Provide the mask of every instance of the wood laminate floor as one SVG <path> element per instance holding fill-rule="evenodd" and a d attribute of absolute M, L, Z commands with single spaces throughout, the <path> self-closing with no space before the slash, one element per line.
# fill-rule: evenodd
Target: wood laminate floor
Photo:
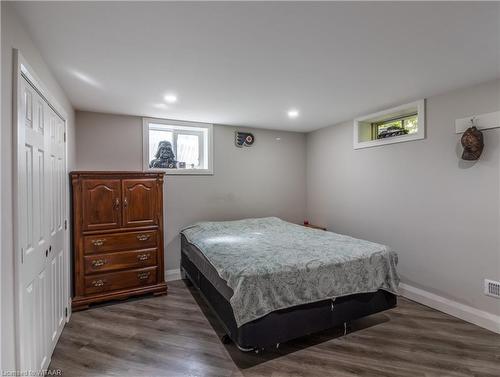
<path fill-rule="evenodd" d="M 278 350 L 267 351 L 261 355 L 239 352 L 233 344 L 224 345 L 218 340 L 223 331 L 195 289 L 187 287 L 182 280 L 169 283 L 169 295 L 143 298 L 95 308 L 73 314 L 62 335 L 53 355 L 50 369 L 61 369 L 64 376 L 309 376 L 395 376 L 424 377 L 500 376 L 500 336 L 478 327 L 401 297 L 397 308 L 353 322 L 349 333 L 344 337 L 342 328 L 337 328 L 280 345 Z"/>

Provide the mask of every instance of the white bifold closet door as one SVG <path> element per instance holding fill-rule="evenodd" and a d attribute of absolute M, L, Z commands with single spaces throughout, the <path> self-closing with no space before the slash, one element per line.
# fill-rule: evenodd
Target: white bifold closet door
<path fill-rule="evenodd" d="M 67 303 L 67 280 L 65 244 L 65 226 L 64 222 L 65 206 L 65 123 L 53 110 L 46 101 L 23 76 L 21 84 L 20 105 L 18 115 L 22 121 L 18 123 L 18 152 L 18 237 L 21 249 L 21 262 L 18 274 L 19 312 L 17 317 L 19 321 L 20 349 L 19 361 L 21 369 L 36 371 L 46 369 L 59 336 L 65 323 L 65 312 Z"/>

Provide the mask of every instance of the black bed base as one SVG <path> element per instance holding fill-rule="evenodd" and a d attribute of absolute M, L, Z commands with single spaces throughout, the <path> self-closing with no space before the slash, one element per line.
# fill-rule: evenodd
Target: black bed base
<path fill-rule="evenodd" d="M 258 319 L 237 327 L 232 308 L 228 302 L 205 277 L 183 252 L 181 252 L 181 270 L 199 291 L 209 306 L 218 318 L 230 338 L 241 350 L 263 349 L 286 341 L 341 325 L 346 322 L 395 307 L 397 303 L 397 295 L 381 290 L 374 293 L 357 294 L 331 300 L 325 300 L 314 303 L 296 306 L 276 311 Z"/>

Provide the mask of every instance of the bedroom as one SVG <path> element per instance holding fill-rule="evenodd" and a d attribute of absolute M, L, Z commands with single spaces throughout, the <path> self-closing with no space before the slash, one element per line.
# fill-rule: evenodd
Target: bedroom
<path fill-rule="evenodd" d="M 116 375 L 173 376 L 243 375 L 498 376 L 500 362 L 500 2 L 64 2 L 2 2 L 1 219 L 1 349 L 0 368 L 4 375 L 44 370 L 69 376 Z"/>

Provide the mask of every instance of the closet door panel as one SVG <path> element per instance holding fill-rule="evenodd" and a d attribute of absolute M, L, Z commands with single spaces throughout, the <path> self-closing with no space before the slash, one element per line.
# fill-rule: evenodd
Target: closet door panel
<path fill-rule="evenodd" d="M 48 204 L 50 216 L 49 239 L 49 250 L 47 258 L 49 289 L 48 293 L 50 329 L 49 333 L 50 343 L 49 352 L 53 351 L 64 326 L 65 310 L 67 303 L 66 295 L 67 279 L 65 275 L 65 236 L 64 219 L 66 195 L 65 184 L 65 125 L 63 119 L 46 104 L 46 112 L 48 116 L 48 148 L 50 159 L 47 172 L 47 186 L 49 193 Z"/>
<path fill-rule="evenodd" d="M 20 86 L 21 96 L 18 111 L 19 120 L 17 138 L 17 177 L 18 195 L 16 204 L 19 216 L 17 225 L 19 244 L 21 255 L 17 281 L 19 285 L 19 344 L 22 351 L 20 357 L 20 370 L 25 371 L 38 371 L 47 368 L 51 356 L 50 339 L 50 281 L 51 277 L 48 265 L 52 242 L 50 232 L 50 217 L 48 213 L 50 209 L 50 167 L 49 162 L 50 148 L 48 128 L 48 105 L 28 81 L 23 78 Z"/>

